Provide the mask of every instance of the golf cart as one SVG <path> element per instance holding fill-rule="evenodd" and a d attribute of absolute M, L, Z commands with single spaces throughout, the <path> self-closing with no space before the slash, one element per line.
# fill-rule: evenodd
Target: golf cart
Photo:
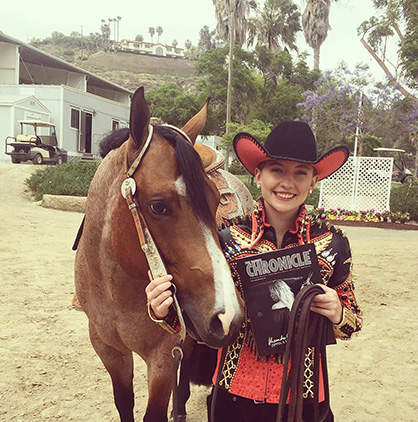
<path fill-rule="evenodd" d="M 5 153 L 11 156 L 12 163 L 19 163 L 23 161 L 31 160 L 35 164 L 61 164 L 67 161 L 67 151 L 58 147 L 57 139 L 55 129 L 55 125 L 51 123 L 35 120 L 23 120 L 18 122 L 20 123 L 20 134 L 15 137 L 8 136 L 5 141 Z M 9 147 L 13 148 L 10 152 Z"/>
<path fill-rule="evenodd" d="M 375 148 L 374 151 L 378 152 L 378 156 L 393 157 L 394 159 L 394 166 L 392 176 L 392 181 L 404 183 L 411 183 L 413 180 L 413 175 L 411 171 L 407 168 L 405 158 L 407 154 L 405 150 L 401 149 L 389 148 Z"/>

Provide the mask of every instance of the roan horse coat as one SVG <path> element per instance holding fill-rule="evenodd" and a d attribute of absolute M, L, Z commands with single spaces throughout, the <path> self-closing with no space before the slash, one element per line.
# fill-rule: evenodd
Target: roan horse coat
<path fill-rule="evenodd" d="M 145 360 L 147 367 L 149 398 L 144 422 L 166 421 L 168 403 L 172 387 L 171 373 L 174 363 L 170 352 L 178 337 L 168 333 L 148 318 L 145 288 L 148 282 L 148 265 L 139 243 L 133 219 L 121 191 L 126 171 L 140 152 L 151 133 L 149 122 L 150 118 L 142 87 L 132 97 L 129 139 L 120 147 L 110 152 L 99 167 L 89 189 L 83 233 L 78 246 L 75 263 L 75 275 L 76 291 L 81 305 L 88 317 L 90 338 L 93 346 L 111 376 L 115 402 L 122 422 L 134 421 L 133 368 L 133 352 L 137 353 Z M 193 143 L 204 124 L 204 118 L 198 114 L 183 127 L 186 137 L 168 127 L 155 128 L 148 148 L 133 177 L 137 186 L 136 200 L 162 257 L 168 272 L 173 275 L 179 302 L 190 323 L 189 329 L 198 339 L 215 348 L 223 347 L 234 340 L 243 319 L 242 304 L 235 290 L 228 266 L 220 249 L 216 232 L 215 215 L 220 198 L 215 184 L 206 177 L 200 158 L 185 138 L 189 137 Z"/>

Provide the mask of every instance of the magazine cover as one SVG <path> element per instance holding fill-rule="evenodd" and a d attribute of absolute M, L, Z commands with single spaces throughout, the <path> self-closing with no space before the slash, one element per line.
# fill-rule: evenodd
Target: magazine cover
<path fill-rule="evenodd" d="M 288 325 L 291 308 L 297 293 L 306 285 L 316 283 L 322 283 L 322 279 L 315 249 L 313 243 L 290 248 L 278 250 L 237 259 L 237 268 L 241 281 L 254 337 L 259 356 L 264 356 L 284 352 L 287 339 Z"/>

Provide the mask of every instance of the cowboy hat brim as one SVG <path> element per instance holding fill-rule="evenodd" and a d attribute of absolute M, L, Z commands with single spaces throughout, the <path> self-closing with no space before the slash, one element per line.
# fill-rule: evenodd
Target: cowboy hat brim
<path fill-rule="evenodd" d="M 255 174 L 255 170 L 262 162 L 271 160 L 280 159 L 308 164 L 315 168 L 320 181 L 321 180 L 329 176 L 339 169 L 347 160 L 349 156 L 349 149 L 345 146 L 334 147 L 318 159 L 314 161 L 308 161 L 282 156 L 276 156 L 270 155 L 260 143 L 251 135 L 247 133 L 239 133 L 234 137 L 233 144 L 234 150 L 238 158 L 247 170 L 253 175 Z"/>

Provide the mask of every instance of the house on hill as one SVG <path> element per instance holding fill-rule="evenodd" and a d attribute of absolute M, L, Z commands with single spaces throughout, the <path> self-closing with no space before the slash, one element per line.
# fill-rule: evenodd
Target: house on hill
<path fill-rule="evenodd" d="M 7 136 L 16 136 L 20 129 L 19 120 L 41 120 L 55 124 L 59 147 L 68 150 L 68 159 L 91 158 L 98 154 L 98 143 L 105 134 L 111 131 L 128 125 L 131 91 L 27 44 L 8 36 L 0 31 L 0 138 L 4 143 Z M 0 148 L 0 161 L 10 161 L 10 157 Z"/>
<path fill-rule="evenodd" d="M 164 57 L 177 58 L 184 58 L 184 49 L 173 46 L 163 44 L 159 43 L 146 42 L 142 41 L 133 41 L 123 40 L 119 45 L 119 51 L 140 54 L 152 55 Z"/>

